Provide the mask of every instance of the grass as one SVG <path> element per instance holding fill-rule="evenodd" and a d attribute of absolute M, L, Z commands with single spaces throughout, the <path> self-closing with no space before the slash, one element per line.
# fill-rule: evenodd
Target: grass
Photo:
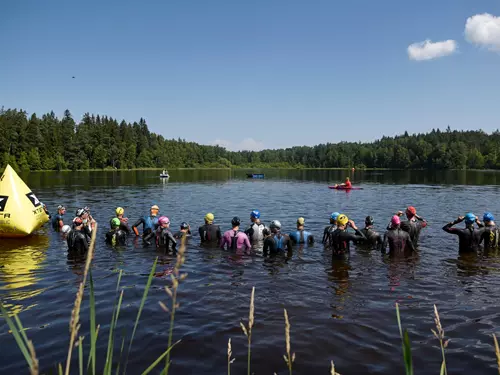
<path fill-rule="evenodd" d="M 126 353 L 124 353 L 126 338 L 122 336 L 118 360 L 114 359 L 113 355 L 115 351 L 116 333 L 125 290 L 120 287 L 123 272 L 119 272 L 116 289 L 117 298 L 114 302 L 113 311 L 107 341 L 107 351 L 97 352 L 97 343 L 100 325 L 96 325 L 96 309 L 94 293 L 94 285 L 90 268 L 94 250 L 97 227 L 93 232 L 83 275 L 83 279 L 78 288 L 69 324 L 69 343 L 67 356 L 65 365 L 58 363 L 58 374 L 70 375 L 73 354 L 76 348 L 78 357 L 77 370 L 80 375 L 86 374 L 97 375 L 96 363 L 98 354 L 105 352 L 103 375 L 126 374 L 128 361 L 131 351 L 134 338 L 149 291 L 156 268 L 158 257 L 154 262 L 148 277 Z M 162 309 L 170 315 L 170 325 L 168 333 L 168 343 L 165 351 L 140 374 L 147 375 L 157 368 L 160 363 L 164 360 L 164 366 L 160 374 L 168 375 L 171 364 L 171 351 L 180 341 L 173 343 L 173 336 L 176 310 L 180 307 L 177 297 L 178 289 L 181 283 L 188 275 L 180 271 L 185 262 L 185 237 L 177 251 L 176 262 L 171 276 L 172 288 L 166 287 L 165 290 L 170 300 L 169 308 L 163 302 L 159 302 Z M 0 300 L 0 310 L 29 368 L 31 375 L 39 375 L 39 363 L 33 343 L 27 336 L 19 318 L 15 313 L 12 318 Z M 410 375 L 414 373 L 409 332 L 403 328 L 398 304 L 396 304 L 396 318 L 401 340 L 403 360 L 406 375 Z M 88 357 L 85 361 L 84 344 L 85 336 L 79 336 L 80 328 L 80 312 L 88 277 L 89 300 L 90 340 Z M 250 299 L 248 321 L 246 325 L 240 322 L 240 326 L 247 339 L 247 375 L 252 374 L 251 367 L 252 330 L 255 322 L 255 287 L 252 287 Z M 445 332 L 442 326 L 437 308 L 434 304 L 434 320 L 436 328 L 431 330 L 440 344 L 442 360 L 439 375 L 447 375 L 447 365 L 445 353 L 449 340 L 445 339 Z M 289 374 L 292 375 L 296 355 L 291 350 L 291 326 L 287 310 L 284 308 L 285 332 L 285 347 L 286 353 L 283 357 Z M 231 375 L 231 366 L 234 361 L 232 349 L 231 338 L 229 338 L 227 348 L 227 374 Z M 493 333 L 493 338 L 498 371 L 500 375 L 500 348 L 496 337 Z M 341 375 L 336 371 L 333 360 L 330 363 L 330 375 Z"/>

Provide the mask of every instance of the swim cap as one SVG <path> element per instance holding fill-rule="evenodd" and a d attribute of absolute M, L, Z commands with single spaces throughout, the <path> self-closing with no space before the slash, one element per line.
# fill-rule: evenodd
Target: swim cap
<path fill-rule="evenodd" d="M 151 208 L 151 210 L 159 210 L 159 209 L 158 205 L 153 205 Z"/>
<path fill-rule="evenodd" d="M 205 215 L 205 219 L 204 217 L 205 221 L 206 221 L 210 223 L 214 221 L 214 214 L 212 213 L 208 213 Z"/>
<path fill-rule="evenodd" d="M 260 218 L 260 214 L 259 210 L 253 210 L 251 213 L 251 217 L 254 218 Z"/>
<path fill-rule="evenodd" d="M 161 225 L 165 224 L 169 224 L 170 222 L 168 218 L 169 217 L 163 216 L 162 216 L 158 219 L 158 223 Z"/>
<path fill-rule="evenodd" d="M 232 225 L 235 226 L 239 226 L 241 222 L 239 217 L 233 217 L 232 221 L 231 222 Z"/>
<path fill-rule="evenodd" d="M 304 225 L 305 223 L 305 219 L 303 217 L 299 217 L 297 220 L 297 224 L 300 225 Z"/>
<path fill-rule="evenodd" d="M 189 224 L 185 222 L 183 222 L 180 224 L 180 228 L 183 229 L 187 229 L 189 228 Z"/>
<path fill-rule="evenodd" d="M 411 206 L 410 206 L 406 209 L 406 213 L 411 214 L 413 216 L 417 215 L 416 214 L 416 210 L 415 207 Z"/>
<path fill-rule="evenodd" d="M 281 227 L 281 223 L 277 220 L 272 220 L 270 224 L 270 228 L 275 228 L 280 229 Z"/>
<path fill-rule="evenodd" d="M 339 212 L 333 212 L 330 217 L 331 219 L 336 220 L 340 214 Z"/>
<path fill-rule="evenodd" d="M 73 223 L 77 226 L 82 225 L 83 223 L 82 219 L 79 217 L 75 217 L 73 221 Z"/>
<path fill-rule="evenodd" d="M 124 209 L 121 207 L 117 207 L 116 210 L 116 215 L 120 215 L 124 214 Z"/>
<path fill-rule="evenodd" d="M 368 225 L 373 225 L 374 223 L 374 218 L 371 216 L 367 216 L 365 219 L 365 224 Z"/>
<path fill-rule="evenodd" d="M 340 214 L 337 218 L 337 223 L 342 226 L 346 225 L 347 224 L 349 220 L 347 216 L 343 214 Z"/>
<path fill-rule="evenodd" d="M 83 215 L 86 211 L 85 208 L 79 208 L 81 209 L 77 209 L 76 214 L 77 217 L 79 217 Z"/>
<path fill-rule="evenodd" d="M 485 222 L 489 222 L 494 221 L 494 215 L 489 212 L 485 212 L 487 213 L 484 213 L 483 217 L 483 221 Z"/>
<path fill-rule="evenodd" d="M 62 229 L 61 227 L 61 232 L 64 233 L 68 233 L 71 229 L 72 228 L 68 225 L 63 225 Z"/>
<path fill-rule="evenodd" d="M 466 224 L 473 224 L 475 222 L 476 218 L 476 216 L 472 213 L 468 213 L 466 214 L 464 219 L 465 219 Z"/>
<path fill-rule="evenodd" d="M 398 215 L 394 215 L 391 220 L 391 224 L 394 226 L 396 226 L 400 225 L 401 221 L 399 216 Z"/>
<path fill-rule="evenodd" d="M 117 227 L 121 225 L 119 224 L 121 224 L 119 219 L 117 218 L 113 218 L 111 221 L 111 226 L 113 227 Z"/>
<path fill-rule="evenodd" d="M 58 205 L 57 210 L 65 210 L 65 207 L 62 205 Z"/>

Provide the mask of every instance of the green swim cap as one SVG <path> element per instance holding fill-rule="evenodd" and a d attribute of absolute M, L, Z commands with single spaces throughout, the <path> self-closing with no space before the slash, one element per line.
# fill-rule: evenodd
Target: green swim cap
<path fill-rule="evenodd" d="M 121 223 L 119 219 L 117 218 L 113 218 L 111 221 L 111 225 L 112 227 L 116 227 L 120 226 Z"/>

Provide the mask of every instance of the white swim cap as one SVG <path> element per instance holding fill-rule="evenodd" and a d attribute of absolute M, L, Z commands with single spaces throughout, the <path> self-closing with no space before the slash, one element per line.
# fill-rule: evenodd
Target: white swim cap
<path fill-rule="evenodd" d="M 72 228 L 68 225 L 64 225 L 61 229 L 61 232 L 64 233 L 68 233 L 71 229 Z"/>

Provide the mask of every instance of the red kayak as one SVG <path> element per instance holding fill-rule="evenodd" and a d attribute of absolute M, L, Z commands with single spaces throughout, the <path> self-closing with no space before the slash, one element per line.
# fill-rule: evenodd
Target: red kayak
<path fill-rule="evenodd" d="M 361 190 L 364 188 L 358 187 L 348 187 L 337 185 L 331 185 L 333 186 L 328 186 L 329 189 L 346 190 Z"/>

